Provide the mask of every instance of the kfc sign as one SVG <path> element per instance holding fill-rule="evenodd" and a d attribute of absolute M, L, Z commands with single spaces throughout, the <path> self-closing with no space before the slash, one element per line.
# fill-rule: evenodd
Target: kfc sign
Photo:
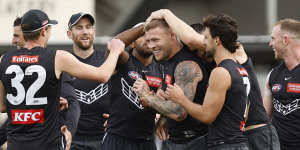
<path fill-rule="evenodd" d="M 44 123 L 44 111 L 43 109 L 33 110 L 25 110 L 13 109 L 12 111 L 11 109 L 12 123 L 13 124 L 29 124 Z"/>

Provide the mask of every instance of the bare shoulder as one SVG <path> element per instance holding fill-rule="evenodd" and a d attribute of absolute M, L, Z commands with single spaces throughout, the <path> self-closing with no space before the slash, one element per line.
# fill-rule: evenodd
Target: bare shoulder
<path fill-rule="evenodd" d="M 175 81 L 177 82 L 179 80 L 191 81 L 193 82 L 195 80 L 199 81 L 202 80 L 203 76 L 203 73 L 199 65 L 194 61 L 190 60 L 186 60 L 186 61 L 181 62 L 177 65 L 174 73 Z"/>
<path fill-rule="evenodd" d="M 231 85 L 231 78 L 230 74 L 228 70 L 222 67 L 217 67 L 213 69 L 210 76 L 209 80 L 209 84 L 210 86 L 221 87 L 229 88 Z"/>

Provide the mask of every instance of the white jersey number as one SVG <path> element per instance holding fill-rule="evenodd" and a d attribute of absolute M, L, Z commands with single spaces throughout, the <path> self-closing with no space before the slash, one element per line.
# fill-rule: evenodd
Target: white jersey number
<path fill-rule="evenodd" d="M 249 104 L 248 102 L 248 98 L 250 91 L 251 87 L 250 82 L 248 77 L 243 77 L 243 84 L 247 85 L 246 86 L 246 91 L 247 97 L 246 106 L 244 114 L 244 118 L 248 117 L 247 116 L 248 104 Z"/>
<path fill-rule="evenodd" d="M 13 105 L 18 105 L 22 103 L 25 100 L 26 105 L 42 105 L 47 104 L 47 97 L 43 97 L 35 98 L 34 96 L 38 90 L 42 87 L 46 80 L 46 71 L 42 66 L 38 65 L 34 65 L 30 66 L 25 69 L 25 75 L 24 73 L 20 66 L 16 65 L 12 65 L 7 68 L 5 74 L 10 74 L 15 73 L 15 77 L 11 79 L 11 86 L 16 89 L 16 97 L 12 94 L 7 94 L 7 98 L 9 102 Z M 24 75 L 29 76 L 33 74 L 33 73 L 37 73 L 38 77 L 37 78 L 30 86 L 26 92 L 24 87 L 21 83 L 24 77 Z"/>

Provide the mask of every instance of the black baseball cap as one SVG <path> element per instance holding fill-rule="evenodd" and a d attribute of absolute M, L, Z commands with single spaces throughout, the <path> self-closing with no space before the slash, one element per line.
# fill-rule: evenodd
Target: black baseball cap
<path fill-rule="evenodd" d="M 74 26 L 82 17 L 87 17 L 90 21 L 93 26 L 95 22 L 95 21 L 92 15 L 91 15 L 87 13 L 80 12 L 80 13 L 73 14 L 69 20 L 68 24 L 68 28 L 71 29 L 73 25 Z"/>
<path fill-rule="evenodd" d="M 21 23 L 22 32 L 28 33 L 29 32 L 34 32 L 39 30 L 48 25 L 54 25 L 58 23 L 56 20 L 50 20 L 47 14 L 44 12 L 40 10 L 36 9 L 31 9 L 23 15 Z"/>

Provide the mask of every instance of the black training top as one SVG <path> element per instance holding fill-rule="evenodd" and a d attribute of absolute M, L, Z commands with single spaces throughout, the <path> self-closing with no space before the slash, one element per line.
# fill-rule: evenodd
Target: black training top
<path fill-rule="evenodd" d="M 198 83 L 195 96 L 193 102 L 201 104 L 203 103 L 203 101 L 207 87 L 209 75 L 205 68 L 208 68 L 203 65 L 204 63 L 195 55 L 188 50 L 188 47 L 184 46 L 183 47 L 183 48 L 170 59 L 166 62 L 164 64 L 164 68 L 165 78 L 163 84 L 164 91 L 168 83 L 169 84 L 173 84 L 176 82 L 174 77 L 174 73 L 176 68 L 179 63 L 186 61 L 193 61 L 197 63 L 201 69 L 203 74 L 203 80 Z M 175 143 L 185 143 L 197 137 L 207 134 L 207 125 L 206 125 L 195 119 L 189 115 L 188 115 L 186 119 L 182 121 L 179 122 L 169 118 L 167 120 L 167 126 L 170 137 L 169 140 L 170 140 Z"/>
<path fill-rule="evenodd" d="M 283 63 L 273 69 L 270 75 L 269 81 L 269 85 L 272 93 L 273 101 L 272 123 L 275 127 L 278 133 L 279 138 L 281 147 L 282 150 L 294 150 L 299 149 L 300 145 L 300 103 L 300 65 L 296 66 L 293 70 L 289 71 L 284 63 Z"/>
<path fill-rule="evenodd" d="M 6 107 L 8 115 L 8 126 L 7 130 L 8 134 L 8 149 L 13 150 L 30 150 L 34 149 L 45 150 L 57 148 L 61 141 L 61 119 L 59 115 L 59 100 L 61 81 L 56 78 L 55 71 L 55 60 L 56 50 L 52 50 L 39 47 L 35 47 L 30 50 L 24 48 L 14 51 L 9 51 L 3 55 L 1 62 L 0 71 L 1 73 L 0 78 L 4 86 L 6 93 Z"/>
<path fill-rule="evenodd" d="M 250 86 L 247 71 L 239 64 L 230 59 L 226 59 L 221 62 L 217 67 L 222 67 L 228 71 L 231 77 L 231 86 L 226 93 L 225 101 L 223 107 L 221 111 L 214 122 L 209 126 L 208 139 L 208 147 L 212 147 L 223 144 L 237 144 L 242 142 L 246 142 L 247 140 L 243 133 L 245 122 L 246 105 L 248 100 L 247 94 L 250 90 Z"/>
<path fill-rule="evenodd" d="M 269 121 L 269 119 L 266 113 L 266 111 L 263 105 L 263 103 L 260 89 L 257 78 L 254 72 L 254 69 L 253 64 L 251 58 L 248 58 L 246 62 L 241 65 L 247 70 L 248 74 L 248 79 L 249 77 L 251 87 L 249 95 L 250 107 L 248 115 L 248 118 L 246 122 L 246 127 L 251 125 L 262 124 L 267 124 Z"/>
<path fill-rule="evenodd" d="M 137 59 L 131 54 L 130 54 L 128 62 L 122 65 L 118 70 L 117 74 L 113 75 L 111 79 L 112 87 L 113 88 L 112 93 L 110 107 L 110 116 L 108 120 L 108 132 L 111 133 L 128 138 L 138 140 L 148 140 L 153 139 L 155 118 L 155 112 L 151 109 L 143 107 L 139 102 L 139 98 L 136 93 L 132 91 L 132 87 L 137 78 L 142 78 L 146 80 L 151 89 L 155 91 L 161 86 L 162 78 L 161 70 L 161 66 L 153 60 L 150 65 L 146 66 Z"/>
<path fill-rule="evenodd" d="M 81 113 L 77 129 L 75 136 L 98 136 L 102 138 L 104 134 L 104 129 L 103 125 L 106 120 L 103 116 L 103 113 L 109 113 L 109 108 L 110 92 L 109 83 L 105 84 L 100 83 L 95 81 L 87 80 L 82 80 L 77 78 L 73 78 L 72 82 L 75 89 L 76 97 L 80 104 Z M 75 55 L 77 59 L 84 63 L 94 66 L 98 67 L 102 65 L 105 60 L 104 51 L 95 50 L 91 55 L 84 59 L 81 58 Z"/>

